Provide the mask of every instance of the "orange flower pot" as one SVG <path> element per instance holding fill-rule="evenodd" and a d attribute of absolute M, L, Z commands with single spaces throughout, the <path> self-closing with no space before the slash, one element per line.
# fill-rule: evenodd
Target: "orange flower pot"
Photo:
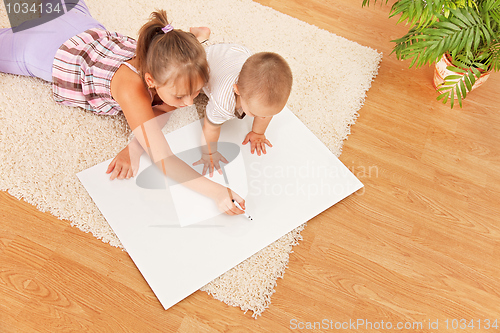
<path fill-rule="evenodd" d="M 444 82 L 444 78 L 449 75 L 461 75 L 458 73 L 454 72 L 447 69 L 448 66 L 456 67 L 450 61 L 451 56 L 448 54 L 444 54 L 440 60 L 440 61 L 436 62 L 435 67 L 433 84 L 436 91 L 443 82 Z M 471 91 L 482 85 L 489 77 L 492 71 L 487 71 L 482 74 L 478 80 L 477 78 L 475 83 L 472 87 L 470 91 Z M 455 99 L 457 98 L 455 92 Z M 458 81 L 458 79 L 454 81 Z"/>

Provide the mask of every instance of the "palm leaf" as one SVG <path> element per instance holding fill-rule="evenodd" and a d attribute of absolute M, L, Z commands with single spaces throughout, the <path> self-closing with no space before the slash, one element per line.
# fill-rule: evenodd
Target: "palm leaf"
<path fill-rule="evenodd" d="M 440 94 L 437 98 L 437 100 L 443 100 L 444 105 L 449 98 L 450 101 L 450 106 L 452 109 L 454 105 L 455 93 L 459 104 L 462 108 L 462 101 L 467 97 L 467 93 L 470 92 L 477 79 L 481 76 L 481 72 L 477 69 L 473 67 L 465 69 L 448 66 L 447 69 L 451 71 L 462 75 L 456 75 L 452 74 L 445 77 L 444 82 L 439 85 L 437 90 Z"/>
<path fill-rule="evenodd" d="M 464 82 L 467 88 L 467 91 L 470 91 L 472 89 L 472 85 L 471 80 L 470 80 L 468 75 L 464 75 Z"/>
<path fill-rule="evenodd" d="M 459 81 L 460 83 L 460 92 L 463 98 L 464 99 L 465 99 L 467 95 L 467 91 L 469 91 L 466 87 L 465 83 L 464 82 L 466 76 L 465 75 L 463 79 Z M 460 95 L 459 93 L 458 95 Z"/>
<path fill-rule="evenodd" d="M 491 69 L 495 71 L 499 71 L 500 69 L 500 37 L 497 42 L 490 46 L 490 56 L 486 63 Z"/>
<path fill-rule="evenodd" d="M 458 81 L 455 87 L 457 99 L 459 103 L 460 107 L 462 107 L 462 92 L 460 90 L 460 85 Z M 451 103 L 451 108 L 453 108 L 453 106 Z"/>
<path fill-rule="evenodd" d="M 396 45 L 393 50 L 400 59 L 409 59 L 414 57 L 418 57 L 417 61 L 413 61 L 411 66 L 416 65 L 417 67 L 427 64 L 431 64 L 439 58 L 445 53 L 450 53 L 455 58 L 463 53 L 466 57 L 462 60 L 468 68 L 480 49 L 481 43 L 487 43 L 491 40 L 491 36 L 495 33 L 489 29 L 479 15 L 467 13 L 467 8 L 458 8 L 456 9 L 450 9 L 451 16 L 447 21 L 443 15 L 439 15 L 439 21 L 432 24 L 425 28 L 419 29 L 414 27 L 408 31 L 406 35 L 399 39 L 393 41 Z"/>

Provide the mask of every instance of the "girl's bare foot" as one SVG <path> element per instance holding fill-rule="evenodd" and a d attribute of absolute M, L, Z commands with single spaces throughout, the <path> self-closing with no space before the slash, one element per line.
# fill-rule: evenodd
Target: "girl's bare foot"
<path fill-rule="evenodd" d="M 211 33 L 210 29 L 207 27 L 192 27 L 189 29 L 192 34 L 198 39 L 200 43 L 202 43 L 209 39 L 209 37 Z"/>

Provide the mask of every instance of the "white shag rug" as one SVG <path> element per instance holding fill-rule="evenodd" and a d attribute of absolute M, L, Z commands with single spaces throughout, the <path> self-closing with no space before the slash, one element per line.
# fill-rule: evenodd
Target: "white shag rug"
<path fill-rule="evenodd" d="M 382 55 L 378 52 L 248 0 L 147 0 L 86 0 L 92 15 L 109 29 L 136 38 L 138 30 L 155 8 L 165 9 L 174 27 L 186 30 L 191 26 L 208 26 L 213 31 L 209 43 L 230 42 L 243 44 L 255 52 L 270 51 L 279 53 L 290 63 L 294 77 L 293 89 L 288 106 L 306 125 L 336 156 L 340 155 L 343 142 L 350 132 L 350 127 L 355 121 L 372 81 L 376 76 Z M 123 247 L 76 177 L 76 173 L 115 156 L 127 143 L 130 131 L 123 116 L 98 116 L 80 109 L 56 105 L 52 98 L 50 85 L 37 79 L 0 74 L 0 189 L 62 219 L 70 221 L 72 225 L 116 247 Z M 299 242 L 304 224 L 202 288 L 217 299 L 246 311 L 251 310 L 255 318 L 269 306 L 277 278 L 283 276 L 293 246 Z M 197 106 L 175 111 L 164 132 L 171 131 L 199 119 L 199 112 L 203 107 L 203 99 L 199 99 Z M 10 26 L 3 5 L 0 10 L 0 27 Z"/>

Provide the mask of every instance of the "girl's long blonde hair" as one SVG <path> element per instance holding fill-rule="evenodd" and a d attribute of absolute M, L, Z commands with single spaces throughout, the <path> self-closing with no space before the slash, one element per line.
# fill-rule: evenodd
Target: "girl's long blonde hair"
<path fill-rule="evenodd" d="M 169 24 L 165 10 L 157 10 L 151 14 L 150 19 L 140 30 L 137 45 L 136 55 L 139 64 L 138 68 L 143 78 L 145 73 L 149 73 L 161 87 L 171 81 L 175 85 L 180 78 L 189 84 L 189 90 L 192 94 L 199 77 L 206 83 L 209 77 L 209 69 L 204 48 L 193 34 L 177 29 L 164 33 L 162 29 Z"/>

